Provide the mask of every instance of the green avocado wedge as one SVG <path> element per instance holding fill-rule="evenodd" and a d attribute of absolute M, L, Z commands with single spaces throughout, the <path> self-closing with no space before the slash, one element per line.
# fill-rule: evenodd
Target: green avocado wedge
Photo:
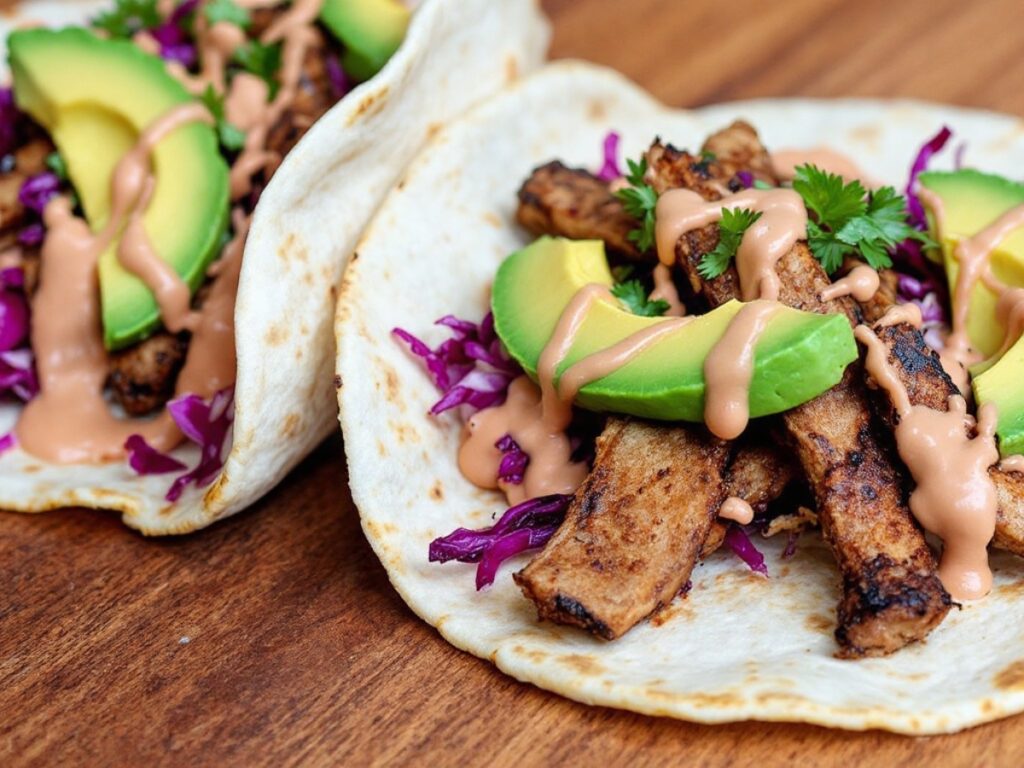
<path fill-rule="evenodd" d="M 976 402 L 980 405 L 991 404 L 996 405 L 998 418 L 996 431 L 1000 453 L 1003 457 L 1024 453 L 1024 388 L 1021 383 L 1024 372 L 1024 337 L 1015 343 L 998 361 L 984 372 L 971 379 Z"/>
<path fill-rule="evenodd" d="M 1024 203 L 1024 185 L 997 175 L 970 169 L 948 172 L 925 172 L 919 178 L 919 183 L 942 202 L 941 232 L 937 232 L 936 221 L 933 211 L 930 216 L 932 237 L 941 243 L 942 257 L 949 285 L 955 287 L 960 265 L 953 253 L 959 242 L 976 234 L 991 224 L 1008 210 Z M 992 355 L 1002 346 L 1005 330 L 996 318 L 996 295 L 980 281 L 972 290 L 966 328 L 972 345 L 986 356 Z M 1012 287 L 1024 287 L 1024 230 L 1018 230 L 1005 239 L 991 254 L 990 264 L 996 277 Z"/>
<path fill-rule="evenodd" d="M 102 39 L 82 28 L 57 30 L 35 29 L 14 32 L 8 41 L 17 104 L 48 131 L 61 154 L 88 221 L 94 232 L 102 228 L 109 218 L 112 173 L 119 159 L 133 147 L 142 129 L 175 107 L 194 99 L 167 71 L 159 58 L 141 51 L 132 42 Z M 217 255 L 226 227 L 229 208 L 228 170 L 212 126 L 193 122 L 176 130 L 157 145 L 153 157 L 157 188 L 144 216 L 144 227 L 155 249 L 195 291 L 203 282 L 208 264 Z M 161 324 L 156 300 L 145 284 L 119 264 L 114 245 L 100 257 L 99 274 L 104 341 L 108 349 L 119 349 L 145 339 Z"/>
<path fill-rule="evenodd" d="M 360 81 L 368 80 L 383 67 L 398 48 L 405 36 L 411 16 L 411 9 L 399 0 L 325 0 L 320 13 L 320 20 L 345 47 L 342 64 L 346 72 Z"/>
<path fill-rule="evenodd" d="M 614 285 L 602 242 L 543 237 L 509 256 L 499 267 L 491 296 L 496 330 L 509 354 L 536 380 L 537 362 L 571 298 L 587 284 Z M 659 420 L 702 422 L 705 396 L 704 361 L 743 304 L 734 300 L 667 334 L 613 373 L 582 387 L 575 404 L 590 411 L 621 413 Z M 782 412 L 815 398 L 839 382 L 847 365 L 859 356 L 850 325 L 845 316 L 813 314 L 782 306 L 771 318 L 755 349 L 755 367 L 748 398 L 751 418 Z M 591 306 L 568 354 L 556 370 L 560 376 L 570 365 L 665 319 L 638 316 L 619 305 L 601 301 Z"/>

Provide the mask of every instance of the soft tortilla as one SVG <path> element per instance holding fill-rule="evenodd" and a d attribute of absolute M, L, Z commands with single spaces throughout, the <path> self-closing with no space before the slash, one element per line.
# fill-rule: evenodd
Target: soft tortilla
<path fill-rule="evenodd" d="M 610 644 L 579 631 L 537 621 L 534 607 L 516 590 L 510 574 L 528 561 L 526 555 L 502 567 L 494 588 L 476 593 L 472 565 L 427 563 L 427 543 L 459 526 L 484 527 L 505 507 L 497 494 L 475 489 L 460 475 L 455 462 L 461 424 L 452 414 L 436 419 L 425 414 L 438 395 L 423 370 L 388 334 L 397 324 L 434 342 L 446 336 L 430 323 L 448 313 L 477 320 L 486 311 L 489 285 L 502 258 L 531 239 L 513 224 L 517 187 L 534 166 L 555 157 L 591 169 L 600 165 L 601 140 L 609 128 L 622 132 L 627 156 L 636 157 L 656 135 L 679 146 L 697 147 L 707 134 L 738 117 L 749 119 L 772 148 L 827 145 L 852 153 L 871 177 L 899 185 L 918 146 L 945 123 L 967 144 L 968 163 L 1003 172 L 1024 167 L 1024 122 L 999 115 L 910 102 L 777 100 L 728 104 L 690 112 L 668 111 L 614 73 L 570 62 L 550 66 L 445 129 L 411 168 L 371 224 L 345 277 L 336 325 L 339 342 L 340 399 L 352 490 L 367 536 L 398 591 L 414 611 L 450 641 L 515 677 L 580 701 L 710 723 L 751 719 L 806 722 L 851 729 L 877 728 L 913 734 L 949 732 L 1024 710 L 1024 563 L 1000 554 L 993 558 L 996 586 L 990 598 L 952 613 L 926 642 L 882 659 L 843 661 L 833 658 L 837 571 L 818 536 L 805 534 L 793 559 L 781 560 L 782 542 L 757 540 L 766 553 L 771 579 L 761 579 L 729 553 L 718 553 L 694 573 L 692 591 L 657 617 Z"/>
<path fill-rule="evenodd" d="M 71 505 L 119 510 L 127 524 L 148 534 L 184 533 L 241 510 L 266 493 L 331 432 L 334 414 L 332 318 L 341 274 L 360 232 L 376 206 L 423 143 L 442 123 L 541 63 L 549 37 L 548 27 L 534 0 L 427 0 L 416 11 L 405 43 L 377 77 L 359 87 L 323 117 L 291 152 L 262 196 L 246 248 L 236 311 L 238 367 L 234 440 L 223 472 L 210 488 L 188 490 L 174 505 L 163 499 L 173 475 L 136 477 L 125 462 L 99 466 L 62 466 L 46 464 L 16 449 L 0 455 L 0 509 L 37 512 Z M 20 408 L 8 403 L 0 405 L 0 435 L 13 428 Z M 195 448 L 175 452 L 191 466 L 198 456 Z M 422 250 L 411 258 L 429 258 Z"/>

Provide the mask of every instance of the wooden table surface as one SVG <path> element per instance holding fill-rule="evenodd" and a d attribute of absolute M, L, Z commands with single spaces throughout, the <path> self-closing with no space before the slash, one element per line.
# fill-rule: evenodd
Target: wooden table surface
<path fill-rule="evenodd" d="M 753 723 L 707 727 L 575 704 L 502 676 L 486 663 L 454 650 L 411 614 L 392 589 L 362 536 L 346 486 L 342 440 L 334 437 L 256 508 L 201 533 L 173 540 L 143 540 L 104 512 L 64 511 L 38 516 L 0 515 L 0 765 L 173 765 L 340 764 L 509 765 L 602 764 L 767 766 L 799 760 L 804 765 L 1024 765 L 1024 718 L 1019 717 L 949 737 L 910 739 L 877 732 L 854 734 L 803 726 Z M 784 0 L 780 2 L 685 0 L 549 0 L 545 6 L 555 22 L 554 55 L 591 59 L 616 67 L 674 105 L 692 105 L 757 96 L 910 96 L 1024 114 L 1024 35 L 1019 2 Z"/>

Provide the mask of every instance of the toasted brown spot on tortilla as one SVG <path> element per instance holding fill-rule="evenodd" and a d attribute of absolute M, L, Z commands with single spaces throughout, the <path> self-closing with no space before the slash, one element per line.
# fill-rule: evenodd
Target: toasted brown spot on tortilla
<path fill-rule="evenodd" d="M 444 491 L 442 483 L 440 479 L 439 479 L 434 482 L 429 491 L 430 497 L 437 501 L 443 501 L 444 497 Z"/>
<path fill-rule="evenodd" d="M 364 97 L 348 120 L 348 125 L 351 126 L 359 120 L 365 117 L 369 117 L 379 113 L 383 109 L 387 102 L 387 98 L 389 94 L 389 88 L 385 86 L 378 91 L 371 93 Z"/>
<path fill-rule="evenodd" d="M 877 145 L 880 138 L 880 126 L 876 124 L 866 124 L 855 127 L 850 133 L 851 138 L 856 141 L 861 142 L 873 149 Z"/>
<path fill-rule="evenodd" d="M 996 590 L 1000 595 L 1004 595 L 1008 597 L 1016 597 L 1024 595 L 1024 579 L 1001 585 L 996 588 Z"/>
<path fill-rule="evenodd" d="M 835 620 L 831 617 L 821 614 L 810 614 L 805 620 L 805 626 L 812 631 L 826 633 L 831 633 L 835 627 Z"/>
<path fill-rule="evenodd" d="M 288 331 L 287 326 L 277 325 L 272 325 L 264 336 L 264 341 L 267 346 L 275 347 L 283 345 L 288 340 Z"/>
<path fill-rule="evenodd" d="M 432 140 L 441 130 L 443 126 L 440 122 L 433 122 L 428 125 L 426 132 L 426 136 L 428 140 Z"/>
<path fill-rule="evenodd" d="M 41 471 L 42 467 L 38 465 L 27 465 L 21 470 L 23 473 L 30 474 L 37 473 Z"/>
<path fill-rule="evenodd" d="M 510 55 L 506 60 L 505 65 L 505 74 L 506 82 L 510 84 L 516 81 L 519 76 L 519 63 L 515 56 Z"/>
<path fill-rule="evenodd" d="M 608 670 L 594 656 L 583 654 L 569 654 L 558 657 L 560 661 L 581 674 L 597 676 L 604 673 Z"/>
<path fill-rule="evenodd" d="M 222 471 L 215 481 L 207 491 L 204 496 L 204 505 L 208 507 L 212 507 L 218 504 L 222 499 L 224 488 L 228 482 L 228 476 L 226 472 Z"/>
<path fill-rule="evenodd" d="M 991 713 L 996 711 L 996 707 L 992 701 L 988 699 L 984 699 L 981 703 L 980 708 L 982 712 L 987 713 Z"/>
<path fill-rule="evenodd" d="M 1024 688 L 1024 660 L 1018 660 L 1013 662 L 996 674 L 994 682 L 997 688 L 1004 690 L 1012 690 Z"/>
<path fill-rule="evenodd" d="M 392 368 L 388 367 L 385 370 L 385 396 L 388 401 L 394 404 L 399 401 L 399 382 L 397 374 Z"/>
<path fill-rule="evenodd" d="M 277 253 L 278 257 L 285 261 L 288 261 L 290 257 L 290 253 L 296 242 L 296 235 L 293 233 L 289 233 L 278 248 Z"/>
<path fill-rule="evenodd" d="M 403 423 L 396 423 L 392 422 L 391 425 L 399 444 L 413 443 L 417 443 L 421 441 L 421 436 L 415 427 L 409 424 Z"/>
<path fill-rule="evenodd" d="M 301 419 L 300 415 L 296 413 L 290 413 L 285 417 L 281 427 L 281 436 L 285 438 L 292 438 L 298 433 Z"/>
<path fill-rule="evenodd" d="M 602 121 L 606 119 L 607 112 L 604 104 L 600 101 L 594 100 L 589 103 L 587 109 L 589 118 L 594 121 Z"/>
<path fill-rule="evenodd" d="M 544 651 L 539 649 L 528 649 L 518 644 L 512 647 L 513 653 L 525 657 L 535 663 L 541 663 L 546 659 L 548 654 Z"/>
<path fill-rule="evenodd" d="M 484 213 L 483 218 L 484 222 L 496 228 L 501 228 L 503 225 L 501 218 L 491 211 Z"/>

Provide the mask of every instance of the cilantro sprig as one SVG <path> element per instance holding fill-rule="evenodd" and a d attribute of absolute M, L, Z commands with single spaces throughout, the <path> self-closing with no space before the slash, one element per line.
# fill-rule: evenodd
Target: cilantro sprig
<path fill-rule="evenodd" d="M 210 112 L 216 123 L 216 129 L 220 143 L 227 151 L 236 152 L 242 149 L 245 143 L 246 136 L 243 131 L 227 121 L 225 114 L 224 97 L 217 93 L 209 84 L 201 96 L 202 102 Z"/>
<path fill-rule="evenodd" d="M 928 246 L 935 246 L 928 235 L 912 227 L 907 220 L 905 199 L 889 186 L 867 192 L 859 181 L 845 182 L 840 176 L 826 172 L 812 165 L 798 166 L 792 186 L 800 194 L 812 216 L 808 222 L 808 241 L 811 251 L 830 275 L 840 268 L 845 257 L 858 253 L 874 270 L 893 266 L 889 251 L 907 239 L 916 240 Z"/>
<path fill-rule="evenodd" d="M 236 50 L 233 61 L 247 71 L 263 79 L 268 85 L 270 89 L 269 97 L 273 99 L 279 86 L 277 77 L 282 61 L 282 43 L 264 44 L 256 40 L 251 40 Z"/>
<path fill-rule="evenodd" d="M 157 0 L 115 0 L 114 7 L 100 12 L 89 23 L 95 29 L 105 31 L 111 39 L 129 39 L 139 32 L 158 26 L 161 22 L 161 17 L 157 8 Z"/>
<path fill-rule="evenodd" d="M 621 200 L 627 213 L 639 221 L 640 225 L 626 236 L 642 251 L 646 251 L 653 247 L 655 242 L 655 213 L 658 195 L 652 186 L 646 183 L 647 160 L 643 156 L 639 162 L 627 159 L 628 172 L 625 177 L 630 186 L 615 192 L 616 197 Z"/>
<path fill-rule="evenodd" d="M 722 213 L 719 225 L 720 233 L 718 245 L 711 251 L 704 255 L 698 267 L 699 274 L 705 279 L 713 279 L 721 275 L 728 269 L 730 261 L 734 258 L 746 231 L 752 225 L 762 216 L 762 212 L 754 212 L 748 209 L 736 209 L 722 208 Z"/>
<path fill-rule="evenodd" d="M 209 0 L 205 5 L 203 11 L 210 25 L 220 22 L 226 22 L 246 29 L 251 24 L 251 16 L 248 10 L 240 6 L 233 0 Z"/>
<path fill-rule="evenodd" d="M 622 302 L 629 311 L 636 315 L 647 317 L 658 317 L 664 315 L 669 308 L 669 303 L 663 300 L 650 300 L 647 291 L 639 280 L 634 279 L 617 284 L 611 289 L 611 293 Z"/>

